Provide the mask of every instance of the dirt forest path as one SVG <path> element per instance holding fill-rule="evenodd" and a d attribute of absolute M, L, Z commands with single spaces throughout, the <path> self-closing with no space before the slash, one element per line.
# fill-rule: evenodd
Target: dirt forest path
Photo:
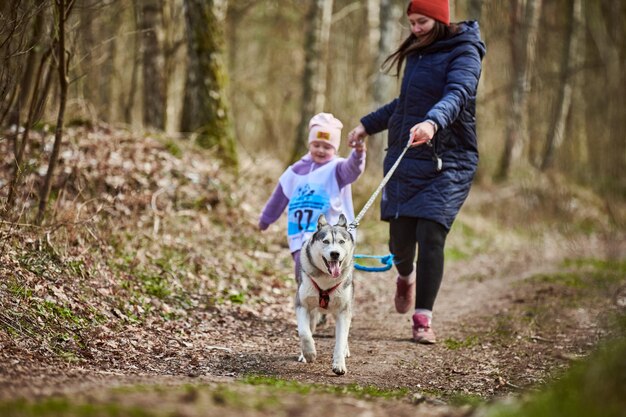
<path fill-rule="evenodd" d="M 313 387 L 345 387 L 347 397 L 279 391 L 280 415 L 414 415 L 417 406 L 421 416 L 467 416 L 468 404 L 498 398 L 544 383 L 590 352 L 605 335 L 602 313 L 616 307 L 613 295 L 585 302 L 574 286 L 562 285 L 572 271 L 565 259 L 623 259 L 626 252 L 623 236 L 581 233 L 565 235 L 542 225 L 532 233 L 521 233 L 488 223 L 483 214 L 486 200 L 493 198 L 489 190 L 474 189 L 461 213 L 458 228 L 449 235 L 447 248 L 452 252 L 467 252 L 464 256 L 450 256 L 435 308 L 433 325 L 439 342 L 431 347 L 411 342 L 411 314 L 398 315 L 394 309 L 395 271 L 379 273 L 355 272 L 356 300 L 350 336 L 351 357 L 347 361 L 348 373 L 340 377 L 333 374 L 330 363 L 334 342 L 333 320 L 317 329 L 315 337 L 319 359 L 313 364 L 297 363 L 299 348 L 293 304 L 293 283 L 278 285 L 269 301 L 256 305 L 230 305 L 213 309 L 191 309 L 189 315 L 177 320 L 125 325 L 120 332 L 100 327 L 85 337 L 86 350 L 81 360 L 66 360 L 16 344 L 0 332 L 0 353 L 5 361 L 0 367 L 0 400 L 19 398 L 49 398 L 52 394 L 88 403 L 112 403 L 144 408 L 157 415 L 163 410 L 187 416 L 219 414 L 223 417 L 241 415 L 240 405 L 231 407 L 227 396 L 212 389 L 235 391 L 241 400 L 255 397 L 251 383 L 237 384 L 256 377 L 271 390 L 271 381 L 289 381 Z M 283 228 L 275 226 L 262 237 L 271 243 L 245 254 L 251 261 L 270 258 L 279 270 L 261 271 L 265 283 L 281 275 L 291 275 L 291 262 L 283 244 Z M 374 212 L 363 219 L 357 253 L 384 254 L 386 231 Z M 350 393 L 370 387 L 382 392 L 402 392 L 399 397 L 381 402 L 357 400 Z M 275 415 L 276 407 L 246 407 L 246 415 Z M 115 387 L 139 385 L 160 388 L 120 393 Z M 207 402 L 201 402 L 205 392 L 183 387 L 213 386 Z M 258 214 L 258 206 L 248 210 Z"/>
<path fill-rule="evenodd" d="M 240 350 L 238 355 L 224 355 L 233 373 L 258 373 L 310 383 L 370 385 L 385 389 L 408 388 L 416 392 L 444 393 L 463 392 L 470 396 L 490 397 L 544 380 L 554 365 L 567 366 L 567 358 L 579 354 L 581 348 L 575 338 L 559 334 L 532 334 L 530 329 L 525 329 L 523 309 L 514 308 L 524 304 L 525 290 L 516 289 L 516 282 L 537 274 L 550 274 L 559 270 L 559 264 L 565 259 L 593 255 L 583 242 L 549 254 L 542 246 L 529 246 L 505 253 L 491 253 L 477 256 L 467 261 L 455 261 L 448 269 L 436 304 L 434 324 L 440 342 L 433 346 L 417 345 L 411 341 L 411 313 L 400 315 L 394 309 L 395 272 L 378 273 L 356 272 L 356 302 L 350 337 L 351 356 L 347 361 L 348 373 L 340 377 L 334 376 L 330 366 L 334 341 L 334 324 L 331 320 L 317 330 L 315 337 L 318 353 L 316 364 L 300 364 L 296 360 L 299 347 L 295 319 L 290 319 L 283 329 L 275 329 L 281 336 L 268 339 L 270 355 L 263 354 L 254 346 Z M 499 335 L 497 326 L 505 327 Z"/>

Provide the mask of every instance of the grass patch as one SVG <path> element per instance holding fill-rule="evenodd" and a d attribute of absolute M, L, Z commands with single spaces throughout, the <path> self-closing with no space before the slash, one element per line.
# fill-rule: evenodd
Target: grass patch
<path fill-rule="evenodd" d="M 338 386 L 334 386 L 317 384 L 305 384 L 295 381 L 291 381 L 268 376 L 250 375 L 243 378 L 243 383 L 254 385 L 259 385 L 271 387 L 287 392 L 300 394 L 304 395 L 313 392 L 334 394 L 337 395 L 347 395 L 362 399 L 372 398 L 391 399 L 397 399 L 406 397 L 410 392 L 409 388 L 388 389 L 384 389 L 374 386 L 364 386 L 357 384 L 351 384 Z"/>
<path fill-rule="evenodd" d="M 183 152 L 181 148 L 174 140 L 168 139 L 164 144 L 165 149 L 172 155 L 175 157 L 180 158 L 183 156 Z"/>
<path fill-rule="evenodd" d="M 451 406 L 459 407 L 468 405 L 472 407 L 476 407 L 481 405 L 485 402 L 483 398 L 478 395 L 469 394 L 461 393 L 455 393 L 446 397 Z"/>
<path fill-rule="evenodd" d="M 29 417 L 52 416 L 79 417 L 147 417 L 162 415 L 150 412 L 138 407 L 126 407 L 116 404 L 109 403 L 105 404 L 77 404 L 70 400 L 65 398 L 50 398 L 35 402 L 29 401 L 23 399 L 0 403 L 0 414 L 4 417 Z"/>
<path fill-rule="evenodd" d="M 626 398 L 624 389 L 626 382 L 626 317 L 622 316 L 620 320 L 620 336 L 604 344 L 592 355 L 584 361 L 576 364 L 560 379 L 548 385 L 544 391 L 531 395 L 524 400 L 515 403 L 490 407 L 482 415 L 490 417 L 622 417 L 626 408 Z"/>
<path fill-rule="evenodd" d="M 570 259 L 563 262 L 563 267 L 568 269 L 568 271 L 551 274 L 540 274 L 529 278 L 530 283 L 544 283 L 563 286 L 569 288 L 579 291 L 581 290 L 590 291 L 598 295 L 610 295 L 615 286 L 620 284 L 626 281 L 626 261 L 616 261 L 593 259 Z"/>
<path fill-rule="evenodd" d="M 446 339 L 442 342 L 446 348 L 450 350 L 457 350 L 471 347 L 475 346 L 479 344 L 479 340 L 477 335 L 472 335 L 467 337 L 463 340 L 458 340 L 451 338 Z"/>

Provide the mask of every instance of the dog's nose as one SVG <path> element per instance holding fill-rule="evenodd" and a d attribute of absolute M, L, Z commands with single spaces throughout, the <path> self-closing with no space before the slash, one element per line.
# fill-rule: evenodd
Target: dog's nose
<path fill-rule="evenodd" d="M 330 256 L 332 260 L 338 260 L 340 255 L 339 252 L 333 251 L 334 252 L 330 252 Z"/>

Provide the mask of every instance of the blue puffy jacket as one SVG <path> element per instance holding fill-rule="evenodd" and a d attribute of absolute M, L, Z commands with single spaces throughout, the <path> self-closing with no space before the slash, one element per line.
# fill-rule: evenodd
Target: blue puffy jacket
<path fill-rule="evenodd" d="M 438 222 L 449 229 L 468 194 L 478 163 L 475 116 L 477 86 L 481 72 L 481 61 L 486 51 L 477 22 L 462 22 L 458 33 L 450 38 L 438 41 L 407 57 L 399 97 L 361 119 L 367 133 L 371 135 L 388 129 L 388 146 L 383 168 L 386 174 L 407 144 L 410 129 L 416 124 L 428 119 L 437 123 L 438 129 L 432 141 L 433 146 L 423 145 L 409 149 L 395 172 L 383 190 L 381 206 L 381 218 L 387 220 L 401 216 L 426 218 Z M 438 169 L 437 158 L 441 158 L 441 169 Z"/>

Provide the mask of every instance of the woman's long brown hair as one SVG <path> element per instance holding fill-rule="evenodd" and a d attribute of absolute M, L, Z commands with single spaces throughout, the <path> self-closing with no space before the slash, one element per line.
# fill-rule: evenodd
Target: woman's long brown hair
<path fill-rule="evenodd" d="M 453 23 L 449 25 L 436 21 L 432 30 L 426 35 L 420 38 L 417 37 L 412 33 L 402 42 L 398 49 L 385 59 L 381 67 L 384 72 L 390 72 L 392 67 L 396 66 L 396 72 L 395 76 L 399 77 L 403 63 L 407 56 L 414 52 L 419 50 L 439 40 L 447 38 L 457 33 L 459 29 L 457 24 Z"/>

